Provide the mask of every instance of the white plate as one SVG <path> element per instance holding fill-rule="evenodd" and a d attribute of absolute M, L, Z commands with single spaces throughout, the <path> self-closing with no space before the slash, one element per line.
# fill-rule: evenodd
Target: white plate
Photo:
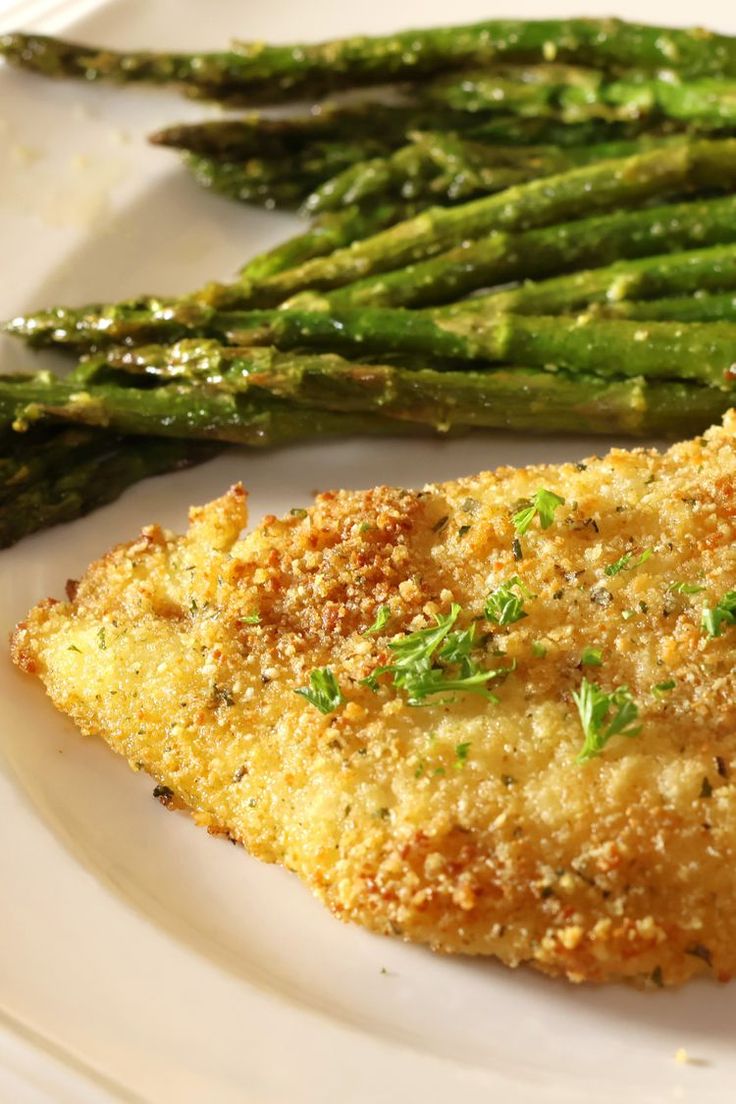
<path fill-rule="evenodd" d="M 257 863 L 152 801 L 151 784 L 95 742 L 84 739 L 48 705 L 40 688 L 0 662 L 0 1102 L 177 1101 L 181 1104 L 440 1101 L 564 1104 L 620 1102 L 722 1101 L 733 1085 L 736 989 L 697 982 L 681 992 L 643 994 L 619 988 L 577 988 L 488 962 L 445 959 L 338 924 L 289 874 Z M 218 113 L 168 94 L 55 84 L 3 70 L 0 74 L 0 317 L 46 303 L 120 297 L 143 290 L 177 292 L 231 272 L 249 255 L 293 230 L 294 219 L 251 211 L 201 193 L 165 152 L 146 148 L 143 135 L 166 122 Z M 6 631 L 41 596 L 56 594 L 98 554 L 152 519 L 181 528 L 188 504 L 212 498 L 237 477 L 251 488 L 254 517 L 307 502 L 314 488 L 449 478 L 498 464 L 579 457 L 602 446 L 589 440 L 538 441 L 491 435 L 453 443 L 365 442 L 304 446 L 268 455 L 230 455 L 195 471 L 144 483 L 93 517 L 31 539 L 0 556 L 0 617 Z M 0 18 L 0 28 L 21 23 L 116 45 L 217 46 L 231 36 L 288 40 L 504 14 L 537 16 L 559 13 L 554 2 L 524 0 L 497 10 L 481 0 L 408 0 L 398 11 L 386 0 L 357 11 L 343 0 L 199 3 L 195 0 L 140 0 L 53 4 L 35 0 Z M 664 21 L 677 18 L 672 3 L 587 0 L 574 10 Z M 694 12 L 699 21 L 736 33 L 732 0 L 706 0 Z M 29 366 L 27 351 L 6 341 L 0 348 L 4 368 Z M 681 1046 L 692 1058 L 685 1066 L 674 1061 Z"/>

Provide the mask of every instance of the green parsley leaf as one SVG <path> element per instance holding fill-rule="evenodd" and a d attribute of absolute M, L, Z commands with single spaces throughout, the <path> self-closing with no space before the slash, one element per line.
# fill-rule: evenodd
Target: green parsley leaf
<path fill-rule="evenodd" d="M 626 686 L 620 686 L 608 694 L 601 690 L 599 686 L 583 678 L 579 690 L 572 695 L 578 710 L 585 739 L 581 750 L 577 757 L 577 762 L 581 763 L 601 754 L 608 742 L 616 735 L 636 736 L 641 732 L 641 725 L 635 724 L 639 713 L 638 708 Z"/>
<path fill-rule="evenodd" d="M 261 619 L 260 615 L 258 612 L 246 615 L 241 620 L 246 624 L 261 624 Z"/>
<path fill-rule="evenodd" d="M 436 694 L 457 691 L 481 694 L 489 701 L 496 702 L 496 697 L 488 689 L 488 682 L 509 673 L 509 669 L 481 670 L 470 654 L 475 645 L 475 624 L 464 630 L 452 630 L 462 608 L 453 604 L 449 613 L 435 616 L 435 625 L 422 629 L 390 642 L 388 646 L 395 656 L 394 663 L 376 668 L 363 682 L 374 690 L 378 690 L 378 679 L 384 675 L 390 675 L 394 687 L 405 692 L 411 705 L 426 705 L 426 699 Z M 448 667 L 459 667 L 459 671 L 452 671 Z"/>
<path fill-rule="evenodd" d="M 100 650 L 106 650 L 107 645 L 106 642 L 106 631 L 104 626 L 99 628 L 97 635 L 98 646 Z"/>
<path fill-rule="evenodd" d="M 456 757 L 454 765 L 456 769 L 462 769 L 467 761 L 471 746 L 471 742 L 465 742 L 456 745 L 455 751 Z"/>
<path fill-rule="evenodd" d="M 713 608 L 705 607 L 702 613 L 701 629 L 710 638 L 721 637 L 723 625 L 732 625 L 736 623 L 736 591 L 728 591 Z"/>
<path fill-rule="evenodd" d="M 625 570 L 629 570 L 642 565 L 645 562 L 653 555 L 653 549 L 647 549 L 640 554 L 635 560 L 632 553 L 625 553 L 619 559 L 605 568 L 605 572 L 606 576 L 612 577 Z"/>
<path fill-rule="evenodd" d="M 500 626 L 514 623 L 528 616 L 523 608 L 525 599 L 533 597 L 521 581 L 517 574 L 490 593 L 487 598 L 484 611 L 487 619 Z"/>
<path fill-rule="evenodd" d="M 299 518 L 305 518 L 307 515 L 307 510 L 304 508 L 295 507 L 291 508 L 289 512 L 292 517 Z"/>
<path fill-rule="evenodd" d="M 305 698 L 323 714 L 329 714 L 343 704 L 345 700 L 333 672 L 328 668 L 313 670 L 310 674 L 310 688 L 299 688 L 294 691 Z"/>
<path fill-rule="evenodd" d="M 435 615 L 435 625 L 425 629 L 415 631 L 389 643 L 389 648 L 396 657 L 396 666 L 403 667 L 410 667 L 422 662 L 429 662 L 452 629 L 461 611 L 460 605 L 453 603 L 450 612 L 445 615 Z"/>
<path fill-rule="evenodd" d="M 583 650 L 581 656 L 581 664 L 585 666 L 602 666 L 602 649 L 586 646 Z"/>
<path fill-rule="evenodd" d="M 539 516 L 540 529 L 546 530 L 552 525 L 556 510 L 565 503 L 565 499 L 553 492 L 540 487 L 529 502 L 524 504 L 512 517 L 512 522 L 518 534 L 523 535 L 527 532 L 535 516 Z"/>
<path fill-rule="evenodd" d="M 475 636 L 476 626 L 473 622 L 467 629 L 450 632 L 438 654 L 438 658 L 448 663 L 462 665 L 470 660 L 470 654 L 476 646 Z"/>
<path fill-rule="evenodd" d="M 681 593 L 685 595 L 694 595 L 704 591 L 706 587 L 696 584 L 691 584 L 680 581 L 676 581 L 669 584 L 667 588 L 668 591 L 677 593 Z"/>
<path fill-rule="evenodd" d="M 533 641 L 531 645 L 532 654 L 537 658 L 544 658 L 547 654 L 547 647 L 541 642 L 537 641 Z"/>
<path fill-rule="evenodd" d="M 391 617 L 390 607 L 387 605 L 381 605 L 378 610 L 373 624 L 370 627 L 363 631 L 362 635 L 372 635 L 381 631 L 387 624 Z"/>
<path fill-rule="evenodd" d="M 675 688 L 677 682 L 673 679 L 669 679 L 652 686 L 652 692 L 654 696 L 659 697 Z"/>

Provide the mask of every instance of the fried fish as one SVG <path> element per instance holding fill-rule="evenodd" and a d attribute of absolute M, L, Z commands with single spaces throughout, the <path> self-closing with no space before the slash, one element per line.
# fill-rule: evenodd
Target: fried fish
<path fill-rule="evenodd" d="M 726 980 L 736 968 L 736 413 L 722 426 L 666 452 L 617 450 L 576 464 L 498 470 L 416 491 L 388 487 L 321 494 L 310 509 L 267 519 L 245 537 L 246 495 L 240 486 L 192 514 L 184 537 L 150 524 L 136 540 L 113 549 L 68 588 L 68 601 L 42 601 L 16 629 L 11 649 L 17 666 L 40 679 L 57 708 L 156 779 L 158 797 L 190 810 L 198 823 L 243 843 L 252 855 L 291 868 L 338 917 L 446 952 L 496 956 L 511 967 L 524 963 L 575 981 L 622 979 L 673 985 L 701 972 Z"/>

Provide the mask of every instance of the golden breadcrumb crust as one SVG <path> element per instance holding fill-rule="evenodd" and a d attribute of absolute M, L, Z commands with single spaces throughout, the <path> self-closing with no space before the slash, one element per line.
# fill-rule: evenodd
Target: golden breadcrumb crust
<path fill-rule="evenodd" d="M 240 485 L 192 515 L 183 538 L 152 525 L 93 564 L 65 602 L 42 601 L 17 628 L 12 644 L 15 663 L 41 679 L 56 706 L 155 778 L 164 797 L 191 809 L 197 822 L 242 842 L 254 856 L 294 870 L 337 916 L 447 952 L 496 955 L 510 966 L 525 962 L 576 981 L 624 978 L 672 985 L 700 972 L 726 980 L 736 971 L 736 627 L 711 640 L 701 629 L 702 610 L 736 587 L 736 414 L 724 426 L 666 452 L 617 450 L 581 464 L 503 469 L 416 492 L 392 488 L 321 494 L 311 510 L 265 521 L 243 539 L 245 493 Z M 483 664 L 517 666 L 497 687 L 498 705 L 470 695 L 415 708 L 385 678 L 377 694 L 359 681 L 392 657 L 387 645 L 394 636 L 427 626 L 456 601 L 463 609 L 458 626 L 482 615 L 487 592 L 515 574 L 530 591 L 525 618 L 503 628 L 484 622 Z M 585 675 L 608 691 L 625 683 L 640 707 L 640 735 L 614 737 L 599 758 L 576 763 L 584 736 L 572 695 Z M 566 499 L 544 532 L 536 519 L 516 546 L 511 512 L 541 486 Z M 325 716 L 294 691 L 325 665 L 336 674 L 347 704 Z M 653 550 L 647 561 L 609 577 L 604 568 L 623 555 Z M 385 603 L 392 617 L 378 635 L 363 635 Z M 602 666 L 580 669 L 585 646 L 601 648 Z M 694 595 L 671 590 L 677 580 L 705 588 Z"/>

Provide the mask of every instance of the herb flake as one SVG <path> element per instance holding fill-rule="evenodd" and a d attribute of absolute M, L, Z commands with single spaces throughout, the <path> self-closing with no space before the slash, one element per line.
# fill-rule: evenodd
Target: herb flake
<path fill-rule="evenodd" d="M 308 688 L 298 688 L 294 692 L 303 697 L 322 713 L 326 715 L 334 711 L 343 704 L 345 700 L 334 673 L 328 668 L 314 669 L 310 674 L 310 684 Z"/>
<path fill-rule="evenodd" d="M 535 517 L 539 517 L 540 529 L 545 530 L 550 527 L 553 523 L 556 510 L 566 502 L 564 498 L 545 488 L 539 488 L 531 499 L 522 505 L 512 516 L 512 522 L 518 535 L 523 536 L 531 525 Z"/>
<path fill-rule="evenodd" d="M 682 581 L 673 581 L 668 585 L 667 590 L 674 593 L 680 593 L 686 595 L 695 595 L 704 591 L 706 588 L 698 584 L 687 583 Z"/>
<path fill-rule="evenodd" d="M 389 605 L 381 605 L 378 609 L 373 623 L 369 628 L 365 629 L 361 635 L 365 636 L 379 633 L 387 624 L 391 617 L 391 611 Z"/>
<path fill-rule="evenodd" d="M 636 724 L 639 713 L 638 708 L 626 686 L 621 686 L 609 693 L 603 692 L 599 686 L 583 678 L 579 690 L 571 695 L 577 707 L 584 735 L 583 746 L 577 757 L 577 762 L 582 763 L 600 755 L 610 740 L 616 735 L 637 736 L 641 730 L 641 725 Z"/>
<path fill-rule="evenodd" d="M 481 669 L 470 654 L 477 647 L 474 622 L 468 629 L 452 630 L 462 609 L 458 604 L 453 604 L 449 613 L 435 616 L 435 625 L 411 633 L 390 642 L 388 646 L 394 655 L 394 663 L 376 668 L 362 683 L 376 691 L 380 676 L 390 675 L 394 688 L 405 691 L 410 705 L 432 704 L 426 700 L 437 694 L 457 691 L 476 693 L 495 703 L 498 699 L 489 691 L 487 683 L 510 672 L 508 668 Z"/>
<path fill-rule="evenodd" d="M 456 744 L 455 753 L 456 756 L 454 764 L 455 769 L 462 769 L 465 765 L 467 761 L 471 746 L 472 746 L 470 742 Z"/>
<path fill-rule="evenodd" d="M 636 559 L 631 552 L 625 553 L 616 561 L 605 568 L 605 575 L 609 577 L 613 577 L 626 570 L 631 570 L 645 563 L 653 555 L 653 549 L 650 548 L 643 551 Z"/>
<path fill-rule="evenodd" d="M 501 584 L 487 596 L 484 610 L 486 619 L 500 626 L 512 624 L 528 616 L 523 607 L 526 599 L 533 597 L 517 574 L 507 581 Z"/>
<path fill-rule="evenodd" d="M 713 608 L 705 607 L 702 613 L 701 628 L 707 637 L 712 638 L 721 637 L 724 625 L 729 626 L 736 623 L 736 591 L 728 591 Z"/>

